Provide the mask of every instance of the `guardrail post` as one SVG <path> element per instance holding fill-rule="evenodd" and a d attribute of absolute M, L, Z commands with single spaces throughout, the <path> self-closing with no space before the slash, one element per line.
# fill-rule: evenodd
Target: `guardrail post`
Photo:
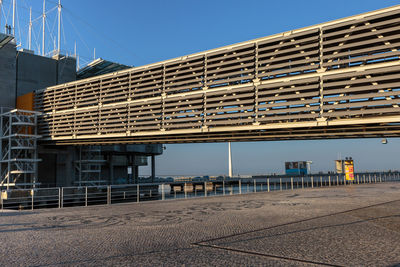
<path fill-rule="evenodd" d="M 359 175 L 357 175 L 357 184 L 359 184 Z"/>
<path fill-rule="evenodd" d="M 138 188 L 136 188 L 137 190 L 137 203 L 141 202 L 140 201 L 140 188 L 138 183 L 136 187 Z"/>
<path fill-rule="evenodd" d="M 162 193 L 161 191 L 162 195 L 162 200 L 165 200 L 165 187 L 164 189 L 165 185 L 163 184 L 161 185 L 161 189 Z"/>
<path fill-rule="evenodd" d="M 85 190 L 85 205 L 87 208 L 88 202 L 88 190 L 86 185 Z"/>
<path fill-rule="evenodd" d="M 35 209 L 34 208 L 34 189 L 31 189 L 31 210 Z"/>
<path fill-rule="evenodd" d="M 343 184 L 346 185 L 346 178 L 344 174 L 343 179 Z"/>
<path fill-rule="evenodd" d="M 267 191 L 270 192 L 270 180 L 271 179 L 267 178 Z"/>
<path fill-rule="evenodd" d="M 254 192 L 257 192 L 257 187 L 256 189 L 257 183 L 256 185 L 256 180 L 255 179 L 253 180 L 254 186 Z"/>
<path fill-rule="evenodd" d="M 380 172 L 379 180 L 380 178 L 380 182 L 382 182 L 382 174 Z"/>
<path fill-rule="evenodd" d="M 312 175 L 311 178 L 311 187 L 314 188 L 313 177 Z"/>
<path fill-rule="evenodd" d="M 187 197 L 187 192 L 186 187 L 186 183 L 184 183 L 184 189 L 183 187 L 185 198 L 186 200 Z"/>
<path fill-rule="evenodd" d="M 376 184 L 377 180 L 376 178 L 377 178 L 375 173 L 374 177 L 374 181 Z"/>
<path fill-rule="evenodd" d="M 61 187 L 61 208 L 63 208 L 64 193 L 64 189 L 65 188 Z"/>
<path fill-rule="evenodd" d="M 242 191 L 241 180 L 239 180 L 239 194 L 242 194 Z"/>
<path fill-rule="evenodd" d="M 293 176 L 291 179 L 291 190 L 293 190 Z"/>
<path fill-rule="evenodd" d="M 282 191 L 282 178 L 280 178 L 280 191 Z"/>
<path fill-rule="evenodd" d="M 320 176 L 320 187 L 324 186 L 322 184 L 322 176 Z"/>
<path fill-rule="evenodd" d="M 107 204 L 110 205 L 111 203 L 111 189 L 110 185 L 108 186 L 107 187 Z"/>
<path fill-rule="evenodd" d="M 58 191 L 58 208 L 61 208 L 61 190 L 59 186 Z"/>
<path fill-rule="evenodd" d="M 328 179 L 328 184 L 330 188 L 331 185 L 331 176 L 329 174 Z"/>
<path fill-rule="evenodd" d="M 225 182 L 224 180 L 222 186 L 223 184 L 223 195 L 225 195 Z"/>
<path fill-rule="evenodd" d="M 302 189 L 304 189 L 304 178 L 303 176 L 301 182 L 302 180 Z"/>

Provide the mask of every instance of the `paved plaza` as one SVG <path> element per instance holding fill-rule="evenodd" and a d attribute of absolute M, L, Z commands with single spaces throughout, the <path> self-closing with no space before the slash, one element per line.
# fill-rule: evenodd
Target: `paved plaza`
<path fill-rule="evenodd" d="M 125 204 L 28 211 L 0 211 L 0 266 L 275 266 L 400 266 L 400 183 L 370 184 L 257 193 L 238 195 Z"/>

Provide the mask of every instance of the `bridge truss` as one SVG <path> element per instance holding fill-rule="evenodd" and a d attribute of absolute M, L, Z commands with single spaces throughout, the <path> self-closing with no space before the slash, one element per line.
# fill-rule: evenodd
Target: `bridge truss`
<path fill-rule="evenodd" d="M 35 109 L 45 114 L 39 118 L 39 133 L 45 140 L 61 144 L 162 143 L 209 142 L 373 137 L 400 137 L 400 5 L 380 10 L 220 48 L 161 62 L 47 88 L 35 92 Z"/>

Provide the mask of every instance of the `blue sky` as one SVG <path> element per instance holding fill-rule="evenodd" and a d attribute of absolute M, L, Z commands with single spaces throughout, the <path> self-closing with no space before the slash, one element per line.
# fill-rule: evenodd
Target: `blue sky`
<path fill-rule="evenodd" d="M 242 0 L 212 1 L 166 0 L 148 1 L 63 0 L 63 20 L 62 49 L 73 53 L 75 41 L 82 62 L 89 61 L 93 56 L 93 49 L 96 48 L 96 56 L 126 64 L 138 66 L 273 34 L 395 5 L 400 2 L 387 0 L 338 0 L 332 1 L 318 0 L 297 1 L 293 0 L 268 1 Z M 400 159 L 398 153 L 400 146 L 400 139 L 389 139 L 388 145 L 382 145 L 379 139 L 359 139 L 353 140 L 301 141 L 236 143 L 232 144 L 233 154 L 234 173 L 241 174 L 282 173 L 285 161 L 300 160 L 313 160 L 312 171 L 328 171 L 334 169 L 334 161 L 340 155 L 354 157 L 356 170 L 370 170 L 399 169 Z M 218 175 L 227 173 L 227 144 L 191 144 L 167 145 L 164 155 L 157 158 L 157 175 L 200 175 L 205 174 Z M 34 19 L 40 16 L 43 0 L 17 0 L 19 25 L 17 33 L 23 47 L 27 47 L 28 7 L 32 6 Z M 46 35 L 56 37 L 55 10 L 48 15 Z M 4 4 L 1 20 L 1 29 L 4 29 L 5 18 L 11 23 L 10 0 L 3 0 Z M 34 36 L 33 46 L 36 51 L 40 45 L 41 22 L 38 20 L 34 22 Z M 55 7 L 57 0 L 47 0 L 48 9 Z M 46 52 L 54 48 L 54 41 L 47 41 Z M 149 168 L 141 168 L 141 174 L 149 174 Z"/>

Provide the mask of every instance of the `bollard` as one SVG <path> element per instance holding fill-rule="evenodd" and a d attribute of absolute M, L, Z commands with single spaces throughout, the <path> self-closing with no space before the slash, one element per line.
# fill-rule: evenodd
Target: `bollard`
<path fill-rule="evenodd" d="M 240 179 L 239 182 L 239 194 L 242 194 L 241 181 Z"/>
<path fill-rule="evenodd" d="M 32 189 L 31 192 L 31 210 L 35 209 L 34 208 L 34 189 Z"/>
<path fill-rule="evenodd" d="M 225 195 L 225 181 L 223 181 L 223 195 Z"/>
<path fill-rule="evenodd" d="M 370 181 L 367 183 L 371 183 L 371 175 L 369 173 L 368 177 L 368 181 Z"/>
<path fill-rule="evenodd" d="M 207 197 L 207 189 L 206 182 L 204 182 L 204 197 Z"/>
<path fill-rule="evenodd" d="M 280 178 L 280 189 L 282 192 L 282 178 Z"/>
<path fill-rule="evenodd" d="M 320 187 L 324 186 L 322 184 L 322 176 L 320 176 Z"/>
<path fill-rule="evenodd" d="M 137 203 L 141 202 L 140 201 L 140 188 L 138 183 L 136 187 L 137 187 Z"/>
<path fill-rule="evenodd" d="M 302 189 L 304 189 L 304 177 L 302 177 Z"/>
<path fill-rule="evenodd" d="M 267 191 L 270 192 L 270 180 L 268 177 L 267 182 Z"/>
<path fill-rule="evenodd" d="M 123 194 L 123 198 L 125 201 L 126 197 L 126 192 L 124 190 Z"/>
<path fill-rule="evenodd" d="M 88 194 L 87 185 L 85 188 L 85 206 L 89 205 L 88 204 Z"/>
<path fill-rule="evenodd" d="M 380 172 L 380 179 L 379 177 L 381 183 L 382 181 L 382 174 Z"/>
<path fill-rule="evenodd" d="M 336 186 L 338 186 L 338 181 L 339 183 L 338 176 L 338 175 L 336 175 Z"/>
<path fill-rule="evenodd" d="M 61 208 L 63 208 L 64 193 L 64 190 L 62 186 L 61 191 Z"/>
<path fill-rule="evenodd" d="M 249 184 L 247 182 L 247 194 L 249 191 Z"/>
<path fill-rule="evenodd" d="M 376 175 L 375 173 L 374 178 L 375 184 L 377 182 Z"/>
<path fill-rule="evenodd" d="M 313 177 L 312 175 L 311 178 L 311 187 L 314 188 Z"/>
<path fill-rule="evenodd" d="M 161 189 L 162 193 L 161 191 L 162 195 L 162 200 L 165 200 L 165 187 L 164 189 L 165 185 L 163 184 L 161 185 Z"/>
<path fill-rule="evenodd" d="M 293 178 L 291 178 L 291 190 L 293 190 Z"/>
<path fill-rule="evenodd" d="M 257 192 L 257 187 L 256 189 L 257 183 L 256 185 L 256 180 L 255 179 L 253 180 L 254 184 L 254 192 Z"/>
<path fill-rule="evenodd" d="M 357 184 L 359 184 L 359 175 L 357 175 Z"/>

